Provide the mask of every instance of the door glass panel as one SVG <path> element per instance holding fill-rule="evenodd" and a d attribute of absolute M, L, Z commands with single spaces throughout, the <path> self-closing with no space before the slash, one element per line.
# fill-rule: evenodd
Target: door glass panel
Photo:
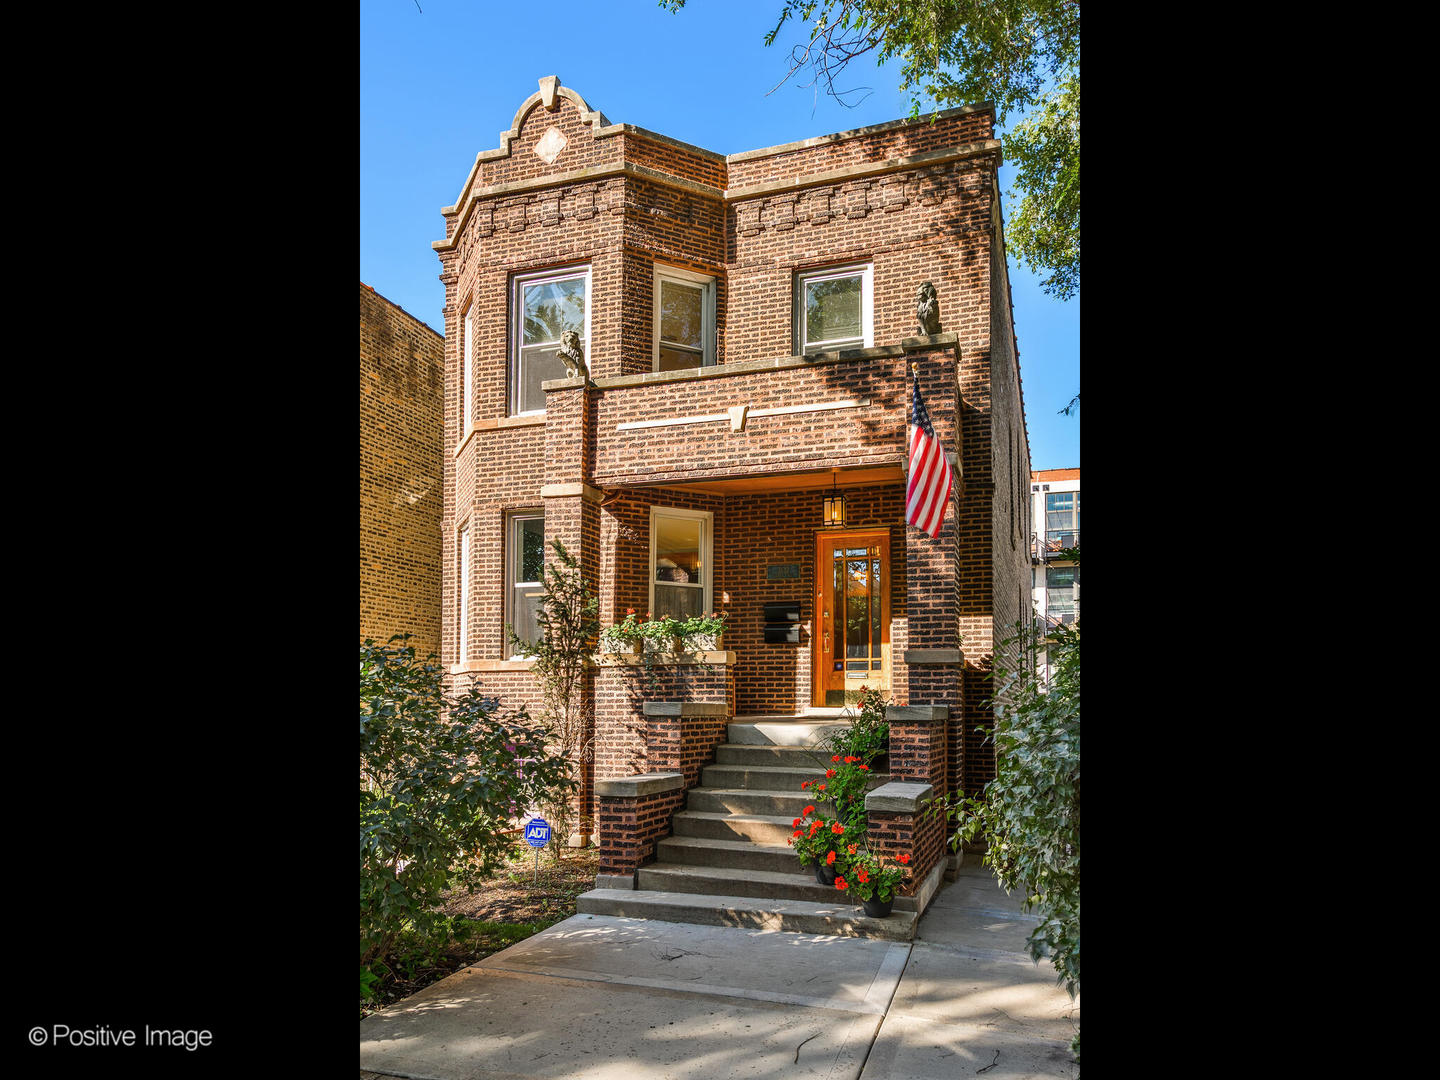
<path fill-rule="evenodd" d="M 868 647 L 870 622 L 869 613 L 869 562 L 864 559 L 848 560 L 846 646 L 845 657 L 868 657 Z"/>
<path fill-rule="evenodd" d="M 881 563 L 878 557 L 871 560 L 870 631 L 871 657 L 879 657 L 881 652 Z"/>

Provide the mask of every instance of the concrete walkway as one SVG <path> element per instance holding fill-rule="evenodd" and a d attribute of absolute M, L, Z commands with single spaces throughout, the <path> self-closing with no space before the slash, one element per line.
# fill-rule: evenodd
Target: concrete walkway
<path fill-rule="evenodd" d="M 671 923 L 598 915 L 576 915 L 375 1014 L 361 1022 L 361 1077 L 394 1076 L 446 1080 L 711 1080 L 815 1077 L 831 1080 L 950 1080 L 982 1073 L 989 1080 L 1075 1076 L 1068 1049 L 1080 1009 L 1057 985 L 1050 965 L 1031 962 L 1023 944 L 1036 919 L 1023 913 L 972 855 L 955 882 L 942 888 L 921 919 L 914 943 Z"/>

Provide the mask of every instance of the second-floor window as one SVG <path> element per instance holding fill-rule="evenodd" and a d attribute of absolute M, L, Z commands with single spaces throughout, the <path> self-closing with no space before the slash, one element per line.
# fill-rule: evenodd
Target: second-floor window
<path fill-rule="evenodd" d="M 662 371 L 696 368 L 714 364 L 714 278 L 656 264 L 655 271 L 655 322 L 653 370 Z"/>
<path fill-rule="evenodd" d="M 1047 614 L 1055 619 L 1078 615 L 1078 601 L 1079 570 L 1077 566 L 1052 567 L 1046 568 L 1047 606 Z"/>
<path fill-rule="evenodd" d="M 1080 491 L 1067 492 L 1050 492 L 1045 495 L 1046 541 L 1050 550 L 1079 546 L 1080 512 Z"/>
<path fill-rule="evenodd" d="M 542 412 L 545 408 L 545 396 L 541 386 L 544 381 L 566 377 L 566 367 L 558 352 L 565 331 L 576 331 L 588 366 L 590 269 L 586 267 L 565 270 L 523 275 L 515 277 L 512 309 L 515 313 L 514 350 L 511 360 L 511 412 L 515 415 Z"/>
<path fill-rule="evenodd" d="M 795 303 L 796 322 L 795 333 L 797 354 L 867 347 L 873 345 L 873 268 L 867 264 L 801 272 L 797 275 Z"/>

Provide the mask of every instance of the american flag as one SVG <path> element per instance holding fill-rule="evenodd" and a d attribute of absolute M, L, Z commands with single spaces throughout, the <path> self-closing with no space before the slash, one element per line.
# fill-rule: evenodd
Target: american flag
<path fill-rule="evenodd" d="M 913 383 L 912 424 L 907 491 L 906 523 L 915 525 L 934 538 L 939 534 L 951 491 L 951 471 L 922 399 L 916 372 Z"/>

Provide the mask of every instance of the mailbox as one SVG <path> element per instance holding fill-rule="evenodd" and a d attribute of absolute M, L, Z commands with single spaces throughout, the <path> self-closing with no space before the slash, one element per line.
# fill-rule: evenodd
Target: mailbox
<path fill-rule="evenodd" d="M 800 629 L 801 609 L 799 601 L 765 602 L 763 611 L 764 627 L 764 643 L 800 643 Z"/>

